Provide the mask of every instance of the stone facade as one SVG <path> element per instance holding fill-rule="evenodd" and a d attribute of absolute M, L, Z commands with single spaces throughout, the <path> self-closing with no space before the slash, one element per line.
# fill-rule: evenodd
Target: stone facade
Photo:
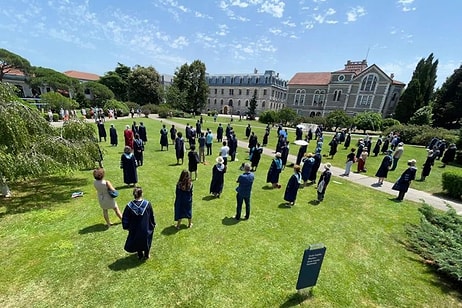
<path fill-rule="evenodd" d="M 365 60 L 356 62 L 348 61 L 343 70 L 332 72 L 310 73 L 296 73 L 289 82 L 288 89 L 287 107 L 292 108 L 299 114 L 305 116 L 325 116 L 330 112 L 336 110 L 344 110 L 347 114 L 352 115 L 365 111 L 369 111 L 381 113 L 384 118 L 393 114 L 405 84 L 399 81 L 393 80 L 393 73 L 390 77 L 386 74 L 376 65 L 367 66 L 367 62 Z"/>
<path fill-rule="evenodd" d="M 284 107 L 287 97 L 287 81 L 279 78 L 279 74 L 267 69 L 264 74 L 259 74 L 255 69 L 254 74 L 233 74 L 211 75 L 207 74 L 206 78 L 209 88 L 209 93 L 205 109 L 204 111 L 214 111 L 224 114 L 239 114 L 244 115 L 248 113 L 248 109 L 251 99 L 256 91 L 257 106 L 256 111 L 257 115 L 266 110 L 278 110 Z"/>

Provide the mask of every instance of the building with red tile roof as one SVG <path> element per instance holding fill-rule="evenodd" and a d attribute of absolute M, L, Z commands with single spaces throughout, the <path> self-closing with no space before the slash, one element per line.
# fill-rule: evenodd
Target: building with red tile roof
<path fill-rule="evenodd" d="M 288 84 L 288 94 L 286 106 L 293 109 L 299 114 L 305 116 L 325 116 L 330 112 L 337 110 L 342 110 L 351 116 L 361 112 L 368 111 L 381 113 L 383 117 L 387 117 L 393 114 L 405 85 L 404 83 L 393 79 L 393 73 L 389 76 L 375 64 L 368 66 L 366 60 L 358 61 L 349 61 L 345 64 L 344 69 L 331 72 L 296 73 L 290 80 Z"/>
<path fill-rule="evenodd" d="M 67 71 L 65 71 L 64 74 L 69 77 L 80 80 L 81 82 L 92 81 L 98 81 L 100 78 L 100 76 L 95 74 L 90 73 L 82 72 L 71 70 Z"/>

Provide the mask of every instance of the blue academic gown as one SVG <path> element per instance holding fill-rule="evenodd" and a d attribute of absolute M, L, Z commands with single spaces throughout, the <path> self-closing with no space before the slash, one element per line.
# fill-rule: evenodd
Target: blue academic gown
<path fill-rule="evenodd" d="M 129 231 L 124 248 L 128 252 L 138 252 L 143 251 L 149 253 L 152 241 L 154 229 L 156 224 L 152 207 L 150 202 L 146 200 L 132 200 L 126 207 L 123 213 L 122 220 L 122 228 Z"/>
<path fill-rule="evenodd" d="M 286 189 L 285 188 L 284 200 L 290 202 L 295 202 L 297 195 L 299 187 L 299 183 L 301 178 L 301 174 L 299 173 L 294 173 L 290 178 L 288 183 Z"/>
<path fill-rule="evenodd" d="M 122 154 L 121 157 L 121 167 L 123 170 L 123 175 L 124 183 L 129 184 L 134 184 L 138 183 L 137 172 L 137 166 L 135 157 L 132 153 L 128 154 Z"/>

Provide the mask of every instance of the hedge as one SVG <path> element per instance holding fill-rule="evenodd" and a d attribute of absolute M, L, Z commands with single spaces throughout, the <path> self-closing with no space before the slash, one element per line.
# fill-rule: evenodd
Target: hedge
<path fill-rule="evenodd" d="M 394 125 L 382 131 L 386 137 L 390 132 L 398 132 L 400 136 L 402 142 L 406 144 L 410 144 L 427 146 L 432 138 L 435 137 L 442 139 L 444 138 L 447 142 L 452 143 L 457 141 L 458 139 L 457 133 L 446 129 L 440 128 L 434 128 L 429 126 L 407 125 Z"/>
<path fill-rule="evenodd" d="M 462 195 L 462 172 L 460 171 L 447 171 L 442 174 L 442 186 L 443 190 L 446 190 L 450 196 L 456 198 L 460 198 Z"/>

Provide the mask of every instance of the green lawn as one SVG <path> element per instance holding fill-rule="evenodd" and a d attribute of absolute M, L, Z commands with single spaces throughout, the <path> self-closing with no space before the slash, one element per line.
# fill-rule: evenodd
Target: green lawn
<path fill-rule="evenodd" d="M 237 223 L 232 219 L 235 209 L 235 181 L 239 173 L 240 162 L 229 163 L 229 170 L 225 177 L 225 189 L 220 200 L 208 196 L 212 164 L 199 166 L 198 179 L 194 184 L 193 228 L 176 231 L 173 227 L 174 186 L 183 166 L 177 166 L 173 148 L 160 153 L 159 139 L 160 122 L 144 118 L 149 140 L 145 154 L 145 165 L 139 168 L 139 178 L 147 199 L 153 203 L 157 222 L 151 259 L 144 263 L 123 250 L 126 233 L 119 224 L 107 230 L 96 198 L 91 171 L 81 171 L 65 177 L 51 177 L 13 187 L 14 199 L 0 199 L 0 237 L 3 245 L 0 254 L 0 306 L 5 307 L 50 307 L 55 306 L 108 307 L 290 307 L 299 304 L 315 307 L 460 307 L 460 295 L 424 265 L 418 256 L 406 250 L 402 243 L 406 238 L 404 232 L 405 224 L 419 222 L 418 204 L 410 202 L 394 203 L 388 195 L 337 178 L 329 185 L 324 202 L 316 206 L 309 203 L 317 196 L 313 186 L 300 190 L 296 205 L 289 210 L 283 206 L 283 190 L 268 190 L 265 180 L 270 157 L 263 157 L 254 182 L 251 219 Z M 296 296 L 295 285 L 304 249 L 314 243 L 323 243 L 327 250 L 318 283 L 309 297 Z M 115 122 L 119 132 L 119 148 L 104 145 L 106 176 L 121 192 L 117 200 L 122 210 L 130 198 L 132 190 L 124 187 L 119 162 L 123 144 L 122 129 L 130 120 L 119 120 Z M 286 184 L 291 172 L 288 168 L 282 175 L 281 183 Z M 70 197 L 73 191 L 84 191 L 84 197 L 75 199 Z M 218 152 L 219 144 L 214 144 L 214 153 Z M 116 223 L 116 216 L 111 212 L 111 219 Z M 213 162 L 215 156 L 206 158 Z"/>

